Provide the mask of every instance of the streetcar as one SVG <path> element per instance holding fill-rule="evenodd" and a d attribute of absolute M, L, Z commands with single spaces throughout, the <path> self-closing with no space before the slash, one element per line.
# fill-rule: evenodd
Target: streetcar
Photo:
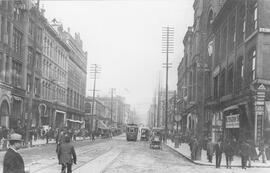
<path fill-rule="evenodd" d="M 127 124 L 126 127 L 126 137 L 127 141 L 131 141 L 131 140 L 135 141 L 137 140 L 138 130 L 139 128 L 137 124 Z"/>

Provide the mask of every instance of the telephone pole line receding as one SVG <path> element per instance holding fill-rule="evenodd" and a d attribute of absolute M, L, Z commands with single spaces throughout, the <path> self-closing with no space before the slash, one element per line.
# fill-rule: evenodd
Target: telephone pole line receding
<path fill-rule="evenodd" d="M 174 53 L 174 28 L 170 27 L 163 27 L 162 30 L 162 53 L 165 53 L 166 55 L 166 63 L 164 63 L 166 70 L 166 90 L 165 113 L 165 143 L 167 142 L 168 130 L 167 123 L 168 125 L 168 69 L 171 68 L 172 63 L 169 63 L 169 55 L 170 53 Z"/>
<path fill-rule="evenodd" d="M 94 79 L 93 88 L 93 97 L 91 111 L 92 118 L 91 125 L 92 127 L 91 132 L 93 129 L 93 124 L 94 116 L 95 100 L 96 84 L 97 74 L 100 73 L 101 69 L 97 64 L 92 64 L 92 66 L 90 68 L 90 74 L 93 74 L 94 75 L 93 78 L 90 79 Z"/>

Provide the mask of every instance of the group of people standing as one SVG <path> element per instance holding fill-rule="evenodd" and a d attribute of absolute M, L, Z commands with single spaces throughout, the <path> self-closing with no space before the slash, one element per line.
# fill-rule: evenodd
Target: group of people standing
<path fill-rule="evenodd" d="M 221 160 L 222 160 L 222 156 L 223 152 L 225 154 L 226 162 L 226 168 L 232 168 L 232 165 L 233 157 L 237 155 L 241 157 L 241 165 L 244 170 L 245 168 L 246 170 L 248 161 L 249 161 L 249 166 L 251 166 L 251 160 L 258 160 L 259 157 L 262 156 L 263 163 L 265 163 L 265 154 L 264 150 L 265 150 L 263 141 L 260 142 L 259 147 L 259 155 L 257 155 L 256 151 L 255 146 L 249 143 L 245 140 L 242 140 L 238 143 L 235 139 L 231 140 L 225 140 L 223 143 L 221 139 L 220 138 L 216 144 L 212 142 L 211 138 L 209 138 L 209 140 L 207 144 L 207 155 L 208 161 L 212 163 L 213 154 L 214 156 L 215 154 L 216 162 L 216 168 L 220 168 Z"/>

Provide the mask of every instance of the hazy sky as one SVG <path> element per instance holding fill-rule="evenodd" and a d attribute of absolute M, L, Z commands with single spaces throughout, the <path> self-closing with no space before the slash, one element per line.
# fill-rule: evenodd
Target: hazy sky
<path fill-rule="evenodd" d="M 86 0 L 82 1 L 76 0 L 41 0 L 41 6 L 43 3 L 46 11 L 45 16 L 50 20 L 55 18 L 63 23 L 64 28 L 70 27 L 72 33 L 79 32 L 83 41 L 84 46 L 84 50 L 88 52 L 88 73 L 91 64 L 95 63 L 100 65 L 102 69 L 98 79 L 96 88 L 99 95 L 110 95 L 110 88 L 116 88 L 116 94 L 121 95 L 126 97 L 126 102 L 130 104 L 142 116 L 146 117 L 148 109 L 152 101 L 155 89 L 158 85 L 158 77 L 161 73 L 162 86 L 165 87 L 165 70 L 162 66 L 166 59 L 165 54 L 161 54 L 161 43 L 162 27 L 167 26 L 174 27 L 175 33 L 175 53 L 170 55 L 169 62 L 173 64 L 173 68 L 169 70 L 169 89 L 176 89 L 177 77 L 177 67 L 183 55 L 183 46 L 182 41 L 188 26 L 193 25 L 193 0 L 90 0 Z M 87 95 L 92 95 L 93 82 L 88 74 L 87 81 Z"/>

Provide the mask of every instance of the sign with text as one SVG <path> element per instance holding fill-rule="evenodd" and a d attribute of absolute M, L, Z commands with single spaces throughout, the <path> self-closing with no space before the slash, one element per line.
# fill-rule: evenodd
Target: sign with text
<path fill-rule="evenodd" d="M 230 115 L 226 117 L 226 128 L 239 128 L 240 127 L 239 118 L 239 114 L 234 114 L 236 115 Z"/>
<path fill-rule="evenodd" d="M 262 139 L 263 133 L 262 135 L 263 131 L 263 115 L 257 115 L 257 140 L 258 142 Z"/>

